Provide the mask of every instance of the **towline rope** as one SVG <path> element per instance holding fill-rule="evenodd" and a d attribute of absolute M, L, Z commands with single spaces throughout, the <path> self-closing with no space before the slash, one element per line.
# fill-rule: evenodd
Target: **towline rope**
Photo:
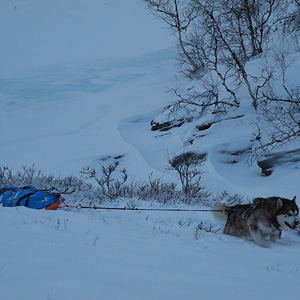
<path fill-rule="evenodd" d="M 63 204 L 68 208 L 86 209 L 105 210 L 111 210 L 130 211 L 157 211 L 176 212 L 223 212 L 226 210 L 203 209 L 177 209 L 157 208 L 140 208 L 122 207 L 112 207 L 92 206 L 83 206 L 80 204 L 73 206 L 67 205 L 63 200 Z"/>

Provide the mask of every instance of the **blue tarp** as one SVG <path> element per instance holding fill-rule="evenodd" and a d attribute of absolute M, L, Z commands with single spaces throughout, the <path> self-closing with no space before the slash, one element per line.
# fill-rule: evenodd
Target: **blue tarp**
<path fill-rule="evenodd" d="M 58 190 L 54 188 L 41 190 L 36 188 L 32 186 L 16 187 L 12 186 L 6 186 L 0 189 L 0 203 L 5 207 L 25 206 L 29 208 L 39 209 L 43 209 L 48 207 L 57 202 L 60 198 L 60 194 Z"/>

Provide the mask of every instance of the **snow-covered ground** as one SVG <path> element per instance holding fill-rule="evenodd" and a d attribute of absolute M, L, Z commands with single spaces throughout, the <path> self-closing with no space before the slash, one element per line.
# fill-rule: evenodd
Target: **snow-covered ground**
<path fill-rule="evenodd" d="M 174 172 L 166 170 L 168 156 L 188 149 L 209 153 L 202 182 L 214 194 L 225 189 L 230 193 L 239 193 L 247 197 L 277 195 L 289 198 L 300 195 L 298 191 L 300 173 L 298 167 L 281 168 L 269 177 L 262 177 L 256 164 L 230 163 L 231 153 L 248 147 L 252 130 L 251 121 L 244 118 L 214 124 L 201 139 L 196 129 L 199 119 L 170 132 L 154 132 L 150 130 L 150 121 L 161 113 L 170 100 L 170 95 L 164 92 L 176 84 L 176 51 L 174 39 L 159 20 L 150 15 L 140 0 L 122 0 L 5 0 L 0 2 L 0 127 L 0 163 L 16 169 L 34 164 L 46 174 L 78 175 L 81 168 L 88 165 L 97 166 L 102 157 L 123 155 L 122 164 L 135 179 L 147 178 L 150 172 L 165 179 L 176 178 Z M 279 242 L 265 249 L 243 240 L 223 235 L 220 226 L 209 213 L 192 212 L 80 211 L 37 211 L 24 208 L 0 208 L 0 300 L 80 299 L 113 300 L 234 299 L 295 300 L 300 292 L 300 238 L 293 232 L 285 232 Z M 196 231 L 198 224 L 207 220 L 213 225 L 213 232 Z M 139 208 L 147 204 L 138 203 Z M 242 107 L 240 113 L 248 107 Z"/>
<path fill-rule="evenodd" d="M 282 240 L 270 249 L 261 248 L 252 243 L 218 233 L 209 233 L 202 231 L 196 234 L 195 227 L 204 216 L 200 213 L 90 211 L 73 212 L 59 211 L 39 211 L 22 208 L 12 209 L 0 209 L 1 229 L 0 287 L 1 291 L 0 300 L 52 299 L 56 300 L 75 299 L 131 300 L 150 299 L 191 299 L 261 299 L 268 300 L 297 299 L 299 292 L 299 237 L 285 234 Z M 210 219 L 206 214 L 203 219 Z"/>

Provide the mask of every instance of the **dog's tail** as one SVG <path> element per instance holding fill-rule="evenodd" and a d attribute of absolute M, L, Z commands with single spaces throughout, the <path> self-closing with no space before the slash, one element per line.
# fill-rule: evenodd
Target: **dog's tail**
<path fill-rule="evenodd" d="M 226 222 L 227 220 L 227 213 L 228 207 L 224 204 L 218 203 L 220 204 L 215 205 L 215 207 L 213 207 L 213 214 L 215 218 L 216 219 L 220 221 Z"/>

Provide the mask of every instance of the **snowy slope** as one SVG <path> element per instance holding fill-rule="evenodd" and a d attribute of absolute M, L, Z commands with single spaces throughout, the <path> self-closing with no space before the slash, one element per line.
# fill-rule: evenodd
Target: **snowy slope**
<path fill-rule="evenodd" d="M 195 120 L 169 132 L 150 131 L 150 121 L 161 114 L 171 97 L 165 91 L 176 84 L 176 51 L 174 39 L 158 20 L 148 13 L 140 0 L 122 0 L 5 0 L 0 3 L 0 37 L 1 41 L 0 62 L 0 151 L 1 165 L 7 165 L 15 170 L 34 164 L 46 174 L 77 175 L 81 168 L 88 165 L 97 166 L 104 156 L 123 155 L 122 164 L 135 179 L 146 178 L 151 171 L 165 179 L 176 178 L 174 172 L 166 170 L 166 156 L 186 150 L 204 151 L 208 153 L 208 160 L 204 167 L 203 184 L 215 194 L 225 189 L 230 193 L 240 193 L 246 197 L 280 195 L 286 197 L 298 196 L 299 168 L 284 168 L 268 177 L 262 177 L 256 164 L 230 163 L 230 153 L 247 147 L 251 139 L 251 117 L 231 120 L 215 124 L 202 135 L 195 128 L 206 120 Z M 221 225 L 214 221 L 210 213 L 83 211 L 36 211 L 23 208 L 0 208 L 0 300 L 81 299 L 110 300 L 230 299 L 295 300 L 300 293 L 299 278 L 299 237 L 293 232 L 285 232 L 279 242 L 267 249 L 260 248 L 252 243 L 223 235 Z M 207 220 L 213 225 L 213 232 L 196 231 L 198 224 Z M 241 114 L 249 108 L 244 106 L 236 114 Z M 135 203 L 140 207 L 150 204 Z"/>
<path fill-rule="evenodd" d="M 65 64 L 67 62 L 73 64 L 84 63 L 111 57 L 135 57 L 171 46 L 167 31 L 162 33 L 159 21 L 154 22 L 152 16 L 145 12 L 143 3 L 135 0 L 122 1 L 118 0 L 91 0 L 87 1 L 77 0 L 52 1 L 14 0 L 9 1 L 3 0 L 1 4 L 1 29 L 0 36 L 2 41 L 1 52 L 1 73 L 5 74 L 20 70 L 36 67 Z"/>
<path fill-rule="evenodd" d="M 1 124 L 4 149 L 2 149 L 6 163 L 14 168 L 35 163 L 44 171 L 59 174 L 78 173 L 82 166 L 95 162 L 104 155 L 130 155 L 133 151 L 135 159 L 139 159 L 140 154 L 135 152 L 120 136 L 119 132 L 120 120 L 129 116 L 146 111 L 151 116 L 151 112 L 161 108 L 160 98 L 166 88 L 166 78 L 162 77 L 161 73 L 172 69 L 165 61 L 171 61 L 174 54 L 172 50 L 161 50 L 135 59 L 119 59 L 99 61 L 83 65 L 42 68 L 37 71 L 28 71 L 20 77 L 1 80 L 2 93 L 1 110 Z M 23 155 L 17 150 L 21 146 Z M 156 87 L 152 93 L 151 85 Z"/>
<path fill-rule="evenodd" d="M 33 1 L 5 1 L 1 10 L 1 27 L 0 36 L 4 46 L 1 52 L 0 82 L 2 158 L 4 163 L 14 168 L 35 163 L 42 171 L 60 174 L 78 173 L 83 166 L 91 164 L 104 155 L 133 154 L 134 159 L 139 161 L 139 166 L 147 167 L 138 153 L 120 137 L 118 129 L 120 120 L 129 116 L 160 109 L 168 102 L 162 96 L 173 74 L 175 49 L 171 38 L 147 12 L 142 4 L 135 1 L 44 1 L 37 4 Z"/>

